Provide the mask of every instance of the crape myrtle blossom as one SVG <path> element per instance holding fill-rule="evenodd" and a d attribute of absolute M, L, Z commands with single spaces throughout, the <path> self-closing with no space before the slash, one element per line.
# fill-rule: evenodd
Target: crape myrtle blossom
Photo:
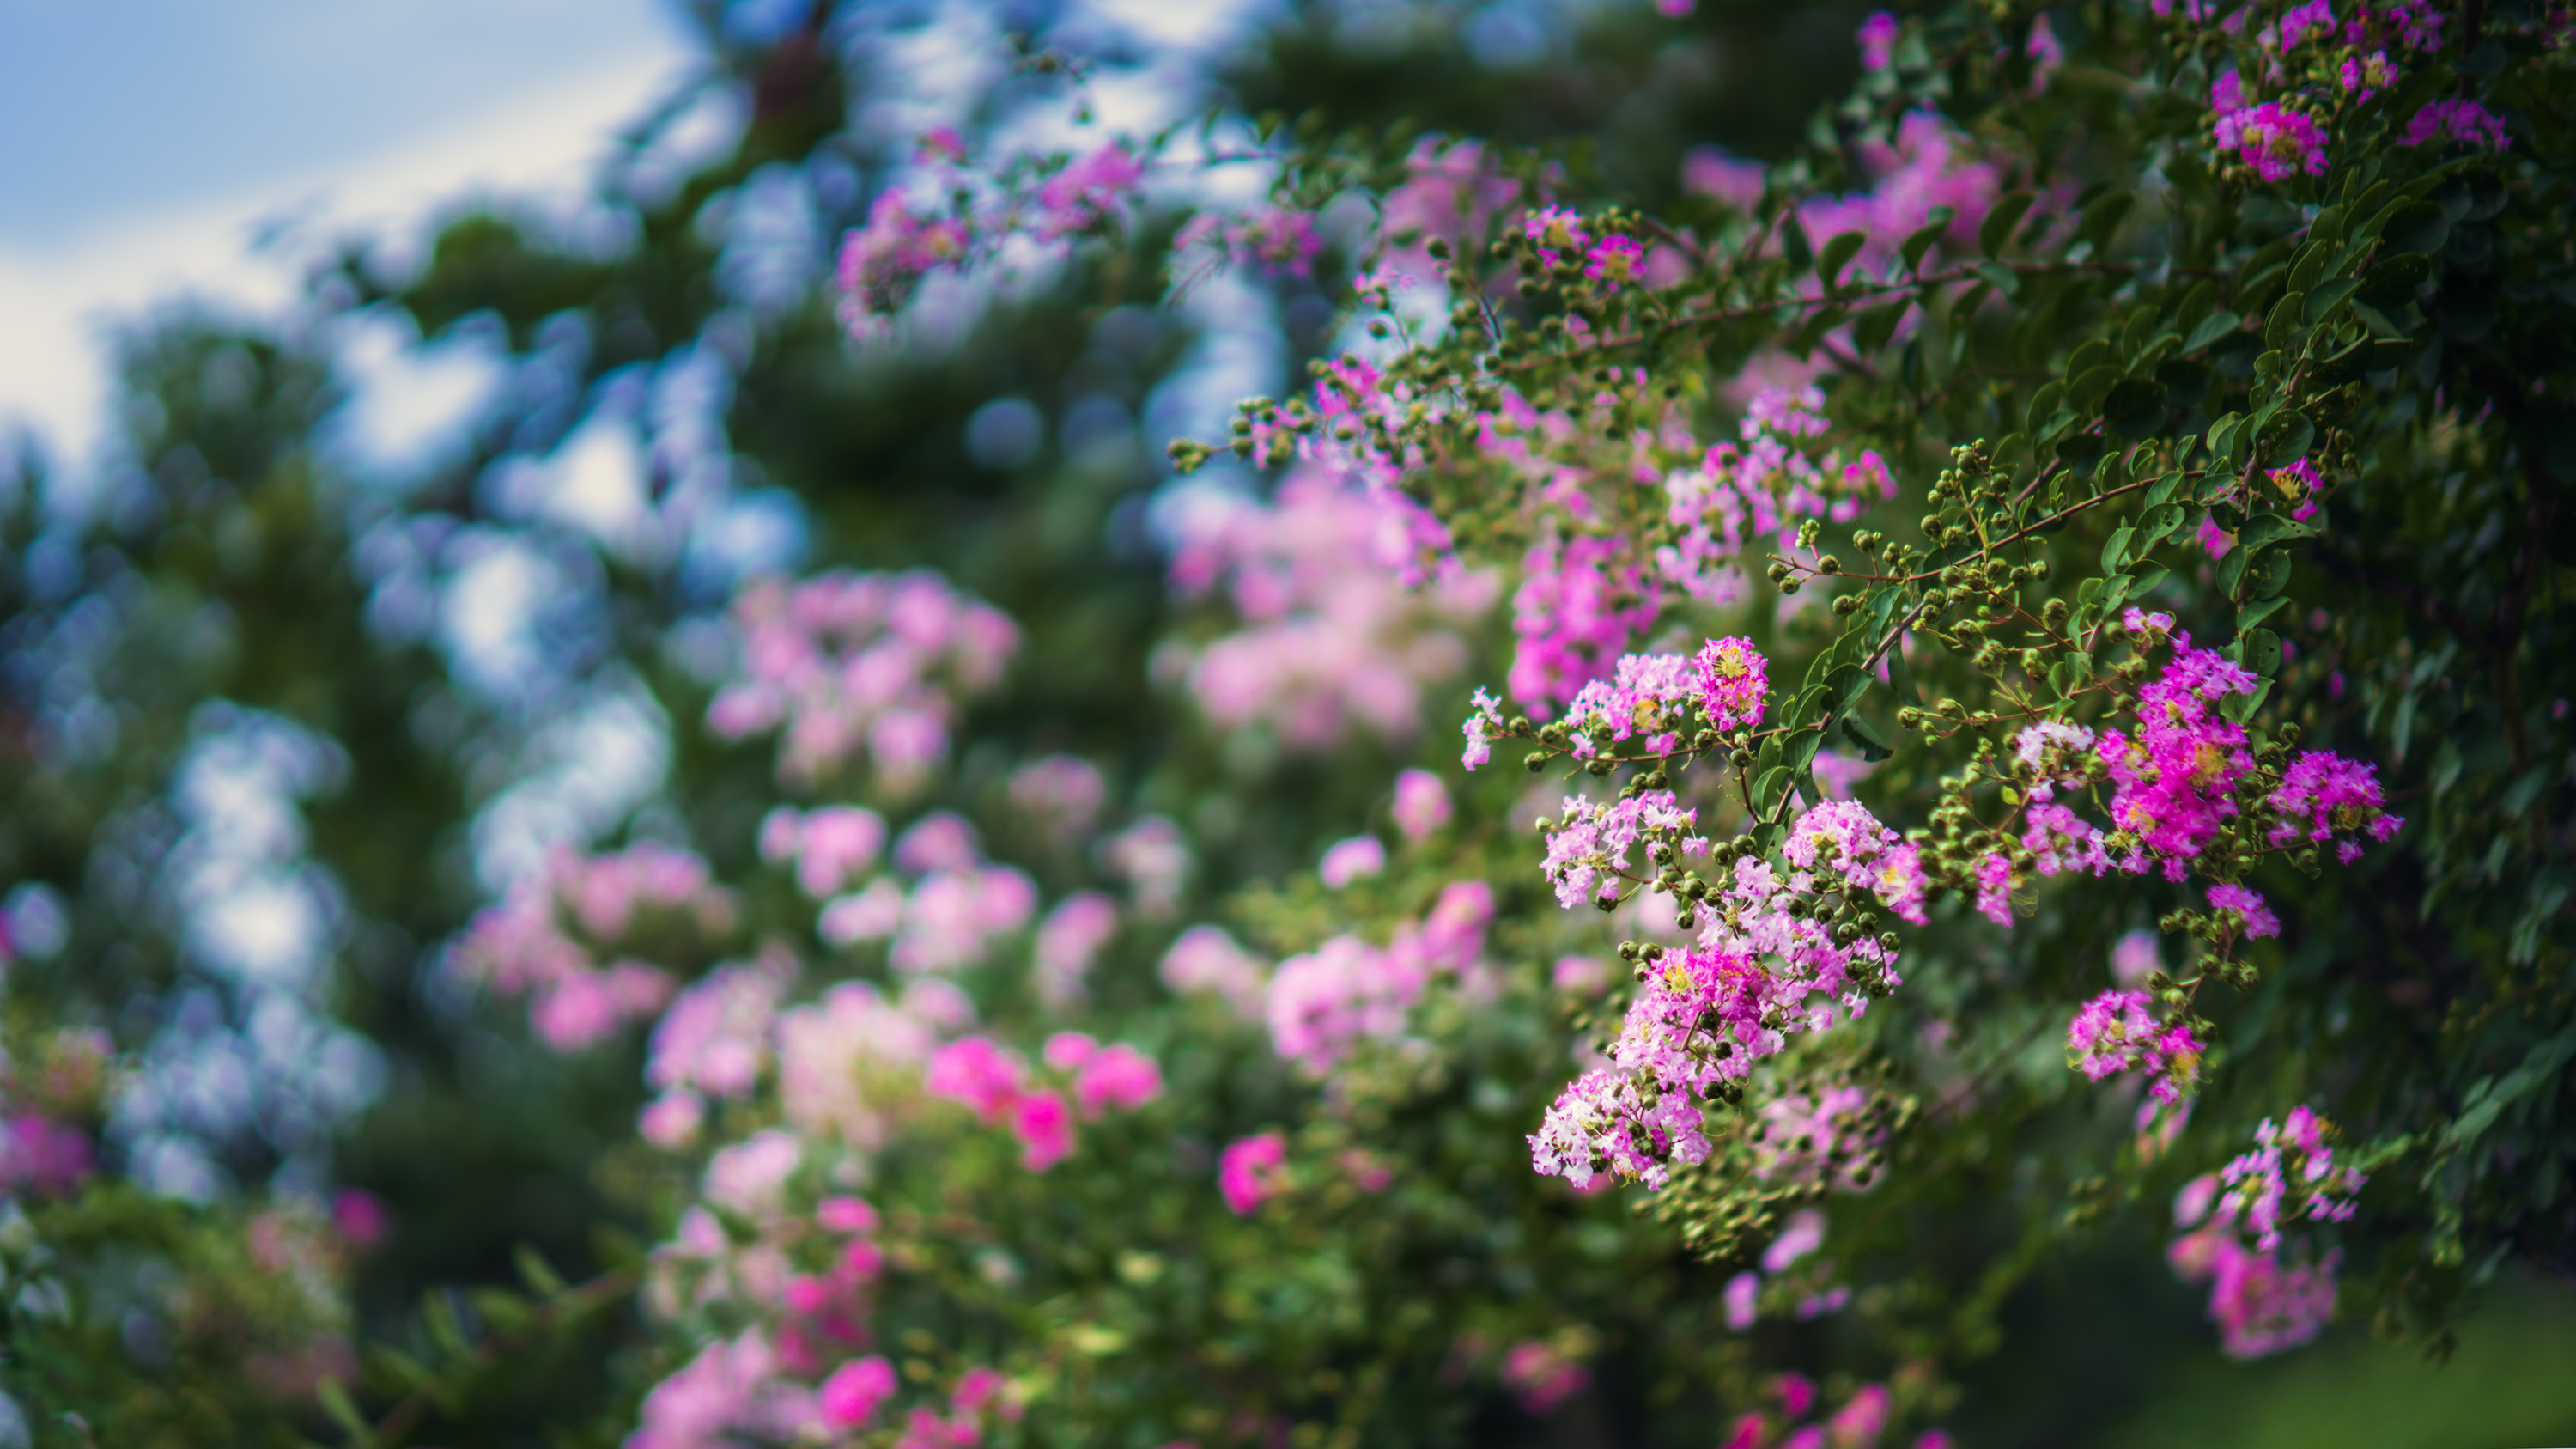
<path fill-rule="evenodd" d="M 963 265 L 975 238 L 967 220 L 916 214 L 903 195 L 890 191 L 877 196 L 865 225 L 845 234 L 834 266 L 838 316 L 852 336 L 866 337 L 883 330 L 929 273 Z"/>
<path fill-rule="evenodd" d="M 649 843 L 611 854 L 590 857 L 564 847 L 510 889 L 502 902 L 477 914 L 449 957 L 460 974 L 506 996 L 529 996 L 531 1025 L 552 1049 L 568 1052 L 587 1048 L 633 1021 L 652 1017 L 671 997 L 675 984 L 668 972 L 634 959 L 597 960 L 636 931 L 680 927 L 699 937 L 721 936 L 733 928 L 736 911 L 733 895 L 712 883 L 703 859 L 687 852 Z"/>
<path fill-rule="evenodd" d="M 1284 1135 L 1275 1131 L 1258 1134 L 1229 1144 L 1220 1156 L 1219 1185 L 1226 1204 L 1236 1215 L 1250 1215 L 1264 1202 L 1286 1189 Z"/>
<path fill-rule="evenodd" d="M 1118 929 L 1117 904 L 1107 895 L 1094 891 L 1080 891 L 1066 897 L 1039 923 L 1034 942 L 1034 982 L 1040 1001 L 1059 1009 L 1081 1002 L 1088 996 L 1085 980 L 1096 957 Z"/>
<path fill-rule="evenodd" d="M 2362 854 L 2361 836 L 2384 843 L 2404 824 L 2403 818 L 2385 813 L 2383 793 L 2373 764 L 2354 761 L 2330 752 L 2307 750 L 2297 754 L 2268 804 L 2281 818 L 2266 837 L 2276 847 L 2302 840 L 2318 844 L 2333 842 L 2338 859 L 2349 864 Z"/>
<path fill-rule="evenodd" d="M 2176 1225 L 2190 1230 L 2172 1243 L 2167 1254 L 2178 1275 L 2190 1282 L 2210 1281 L 2209 1314 L 2221 1329 L 2223 1351 L 2236 1358 L 2260 1357 L 2312 1340 L 2334 1313 L 2339 1248 L 2312 1259 L 2306 1244 L 2287 1254 L 2282 1228 L 2293 1221 L 2342 1222 L 2354 1215 L 2353 1196 L 2366 1180 L 2356 1168 L 2334 1162 L 2332 1125 L 2303 1106 L 2295 1108 L 2279 1127 L 2267 1118 L 2257 1129 L 2255 1150 L 2236 1159 L 2220 1174 L 2197 1178 L 2177 1196 Z"/>
<path fill-rule="evenodd" d="M 947 973 L 986 959 L 996 941 L 1025 927 L 1037 909 L 1037 888 L 1026 872 L 982 861 L 972 828 L 953 814 L 939 811 L 916 822 L 896 843 L 894 864 L 919 876 L 908 889 L 893 876 L 878 876 L 860 891 L 833 898 L 821 910 L 816 931 L 827 943 L 846 948 L 868 941 L 887 940 L 889 963 L 906 975 Z M 1041 943 L 1040 958 L 1051 990 L 1066 987 L 1089 962 L 1076 936 L 1100 930 L 1094 907 L 1075 907 L 1081 932 L 1060 921 L 1052 944 Z"/>
<path fill-rule="evenodd" d="M 1697 943 L 1680 951 L 1648 946 L 1635 956 L 1641 986 L 1609 1051 L 1613 1067 L 1587 1072 L 1561 1094 L 1530 1141 L 1535 1169 L 1582 1187 L 1608 1171 L 1658 1187 L 1669 1180 L 1670 1166 L 1704 1161 L 1709 1149 L 1697 1101 L 1746 1076 L 1755 1060 L 1779 1053 L 1799 1032 L 1822 1031 L 1865 1013 L 1870 996 L 1896 988 L 1893 938 L 1833 930 L 1813 902 L 1827 893 L 1857 894 L 1910 919 L 1919 919 L 1924 885 L 1916 853 L 1854 801 L 1815 806 L 1798 820 L 1783 851 L 1789 874 L 1756 857 L 1737 858 L 1698 903 Z M 1707 845 L 1684 838 L 1679 853 L 1696 854 Z M 1620 804 L 1634 807 L 1659 791 Z"/>
<path fill-rule="evenodd" d="M 2412 147 L 2448 142 L 2503 151 L 2511 145 L 2501 120 L 2474 100 L 2454 98 L 2432 101 L 2417 112 L 2408 125 L 2401 143 Z"/>
<path fill-rule="evenodd" d="M 933 1051 L 922 1073 L 922 1089 L 930 1097 L 966 1106 L 986 1125 L 1005 1127 L 1022 1145 L 1022 1166 L 1030 1172 L 1044 1172 L 1071 1155 L 1076 1145 L 1076 1104 L 1083 1118 L 1098 1120 L 1110 1106 L 1134 1112 L 1162 1096 L 1163 1083 L 1159 1067 L 1150 1057 L 1123 1043 L 1105 1047 L 1078 1033 L 1058 1033 L 1047 1042 L 1042 1059 L 1048 1071 L 1070 1077 L 1063 1089 L 1033 1085 L 1031 1070 L 1020 1054 L 981 1035 L 960 1038 Z"/>
<path fill-rule="evenodd" d="M 2173 1105 L 2194 1091 L 2204 1047 L 2187 1023 L 2161 1024 L 2151 1010 L 2151 998 L 2142 990 L 2111 990 L 2086 1002 L 2070 1023 L 2067 1048 L 2068 1064 L 2095 1082 L 2122 1071 L 2140 1070 L 2148 1077 L 2150 1095 L 2159 1102 Z"/>
<path fill-rule="evenodd" d="M 1011 777 L 1008 796 L 1013 807 L 1034 822 L 1050 842 L 1066 844 L 1091 833 L 1106 796 L 1106 784 L 1098 768 L 1077 756 L 1058 754 L 1043 757 L 1021 766 Z"/>
<path fill-rule="evenodd" d="M 1491 888 L 1481 881 L 1450 882 L 1422 920 L 1399 923 L 1386 947 L 1375 946 L 1355 935 L 1337 935 L 1311 951 L 1280 962 L 1267 987 L 1265 1013 L 1276 1054 L 1318 1078 L 1326 1076 L 1362 1042 L 1402 1036 L 1414 1006 L 1437 978 L 1446 976 L 1470 988 L 1482 988 L 1479 965 L 1494 906 Z"/>
<path fill-rule="evenodd" d="M 727 741 L 780 730 L 779 775 L 790 784 L 813 784 L 866 760 L 880 789 L 899 795 L 920 787 L 945 755 L 959 699 L 991 688 L 1018 647 L 1019 631 L 1006 617 L 925 570 L 898 574 L 834 572 L 793 585 L 767 579 L 742 591 L 732 610 L 743 641 L 743 676 L 726 685 L 710 704 L 706 721 L 712 733 Z"/>
<path fill-rule="evenodd" d="M 863 807 L 837 806 L 802 812 L 782 805 L 763 819 L 758 842 L 763 859 L 774 864 L 792 864 L 800 890 L 816 900 L 832 897 L 867 874 L 885 843 L 887 832 L 883 816 Z"/>
<path fill-rule="evenodd" d="M 1182 227 L 1173 242 L 1175 253 L 1199 253 L 1270 275 L 1309 279 L 1324 243 L 1311 215 L 1293 210 L 1263 206 L 1229 216 L 1201 212 Z"/>
<path fill-rule="evenodd" d="M 1158 973 L 1166 986 L 1179 994 L 1207 993 L 1224 1001 L 1236 1017 L 1250 1021 L 1265 1021 L 1269 972 L 1265 964 L 1242 949 L 1229 933 L 1214 925 L 1192 926 L 1173 941 L 1159 964 Z"/>
<path fill-rule="evenodd" d="M 1409 842 L 1418 845 L 1449 822 L 1453 809 L 1448 789 L 1438 776 L 1422 769 L 1407 769 L 1395 781 L 1392 814 L 1399 830 Z"/>
<path fill-rule="evenodd" d="M 1708 447 L 1695 467 L 1671 472 L 1664 481 L 1671 541 L 1659 545 L 1653 554 L 1657 575 L 1680 594 L 1711 604 L 1729 604 L 1741 595 L 1742 580 L 1735 561 L 1756 540 L 1776 537 L 1785 548 L 1795 539 L 1795 519 L 1814 516 L 1849 522 L 1876 501 L 1895 496 L 1896 478 L 1874 449 L 1847 458 L 1838 450 L 1818 451 L 1814 441 L 1828 432 L 1820 389 L 1763 388 L 1749 400 L 1735 440 Z"/>

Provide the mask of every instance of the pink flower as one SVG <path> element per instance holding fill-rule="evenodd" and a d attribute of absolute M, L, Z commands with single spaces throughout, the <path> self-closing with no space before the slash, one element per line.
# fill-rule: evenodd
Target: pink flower
<path fill-rule="evenodd" d="M 1524 219 L 1525 236 L 1539 244 L 1539 255 L 1544 265 L 1552 269 L 1562 264 L 1566 254 L 1583 252 L 1589 245 L 1591 238 L 1577 213 L 1561 207 L 1551 207 L 1534 212 Z"/>
<path fill-rule="evenodd" d="M 1041 186 L 1038 196 L 1039 214 L 1032 229 L 1040 239 L 1053 239 L 1102 224 L 1137 187 L 1143 170 L 1120 143 L 1112 141 L 1075 160 Z"/>
<path fill-rule="evenodd" d="M 1875 1444 L 1885 1430 L 1890 1413 L 1890 1395 L 1883 1385 L 1869 1384 L 1861 1387 L 1830 1420 L 1827 1426 L 1829 1439 L 1836 1449 L 1862 1449 Z"/>
<path fill-rule="evenodd" d="M 1238 1140 L 1227 1147 L 1220 1157 L 1219 1187 L 1230 1209 L 1239 1215 L 1249 1215 L 1264 1202 L 1284 1189 L 1285 1136 L 1273 1131 Z"/>
<path fill-rule="evenodd" d="M 870 1204 L 855 1197 L 837 1196 L 823 1199 L 817 1206 L 816 1223 L 825 1231 L 843 1234 L 872 1233 L 878 1222 L 878 1215 Z"/>
<path fill-rule="evenodd" d="M 649 1103 L 639 1115 L 638 1132 L 649 1144 L 667 1151 L 679 1151 L 695 1142 L 704 1120 L 704 1102 L 694 1092 L 676 1091 L 662 1094 Z"/>
<path fill-rule="evenodd" d="M 1631 238 L 1613 235 L 1603 237 L 1586 251 L 1586 277 L 1603 284 L 1604 289 L 1614 291 L 1637 280 L 1643 257 L 1643 247 Z"/>
<path fill-rule="evenodd" d="M 2315 499 L 2323 489 L 2323 481 L 2312 462 L 2304 457 L 2286 466 L 2268 471 L 2268 480 L 2292 507 L 2292 518 L 2305 522 L 2317 512 Z"/>
<path fill-rule="evenodd" d="M 1164 1082 L 1157 1063 L 1150 1057 L 1123 1043 L 1112 1045 L 1091 1059 L 1082 1069 L 1072 1089 L 1086 1119 L 1097 1119 L 1110 1105 L 1132 1112 L 1161 1097 Z"/>
<path fill-rule="evenodd" d="M 2501 120 L 2474 100 L 2446 99 L 2427 103 L 2410 122 L 2401 144 L 2419 146 L 2447 141 L 2503 151 L 2511 145 Z"/>
<path fill-rule="evenodd" d="M 2281 819 L 2265 836 L 2274 847 L 2304 840 L 2314 843 L 2334 842 L 2339 859 L 2348 864 L 2362 854 L 2362 837 L 2385 843 L 2405 820 L 2387 813 L 2374 766 L 2325 751 L 2301 751 L 2284 774 L 2282 785 L 2266 803 Z"/>
<path fill-rule="evenodd" d="M 1542 1340 L 1528 1340 L 1514 1346 L 1505 1356 L 1502 1367 L 1502 1380 L 1530 1414 L 1546 1414 L 1589 1384 L 1590 1376 L 1588 1369 L 1566 1357 L 1552 1345 Z"/>
<path fill-rule="evenodd" d="M 1856 33 L 1864 71 L 1874 72 L 1888 70 L 1892 64 L 1892 52 L 1900 33 L 1900 27 L 1895 15 L 1886 11 L 1876 11 L 1867 16 Z"/>
<path fill-rule="evenodd" d="M 2365 103 L 2394 83 L 2399 73 L 2384 50 L 2366 56 L 2350 55 L 2342 62 L 2339 75 L 2340 83 L 2356 104 Z"/>
<path fill-rule="evenodd" d="M 1074 1147 L 1073 1114 L 1062 1094 L 1052 1091 L 1037 1091 L 1021 1094 L 1013 1105 L 1011 1130 L 1023 1147 L 1022 1167 L 1033 1172 L 1044 1172 L 1071 1154 Z"/>
<path fill-rule="evenodd" d="M 1382 843 L 1373 836 L 1358 836 L 1339 841 L 1327 849 L 1319 866 L 1319 875 L 1325 887 L 1335 890 L 1344 889 L 1356 880 L 1381 874 L 1386 865 L 1386 854 Z"/>
<path fill-rule="evenodd" d="M 390 1217 L 381 1200 L 371 1193 L 358 1189 L 343 1189 L 332 1198 L 331 1216 L 334 1229 L 341 1239 L 353 1247 L 363 1249 L 374 1246 L 385 1238 L 390 1228 Z"/>
<path fill-rule="evenodd" d="M 1683 159 L 1682 184 L 1684 191 L 1713 198 L 1739 211 L 1751 212 L 1758 206 L 1767 184 L 1767 171 L 1761 163 L 1734 159 L 1719 147 L 1703 146 L 1692 149 Z"/>
<path fill-rule="evenodd" d="M 820 1389 L 820 1408 L 826 1420 L 835 1427 L 851 1428 L 869 1421 L 896 1390 L 897 1379 L 893 1366 L 882 1356 L 872 1355 L 846 1363 L 825 1380 Z"/>
<path fill-rule="evenodd" d="M 1746 1271 L 1736 1275 L 1728 1281 L 1723 1292 L 1725 1320 L 1731 1330 L 1741 1332 L 1751 1327 L 1756 1320 L 1759 1277 L 1754 1272 Z"/>
<path fill-rule="evenodd" d="M 2220 117 L 2216 139 L 2222 148 L 2233 147 L 2264 181 L 2279 181 L 2296 174 L 2323 175 L 2328 166 L 2323 130 L 2312 118 L 2273 101 Z"/>
<path fill-rule="evenodd" d="M 1418 844 L 1448 822 L 1452 814 L 1452 804 L 1446 787 L 1437 776 L 1421 769 L 1408 769 L 1397 777 L 1392 813 L 1399 829 L 1409 841 Z"/>
<path fill-rule="evenodd" d="M 2235 884 L 2219 884 L 2208 888 L 2207 896 L 2213 908 L 2234 918 L 2234 928 L 2250 939 L 2277 937 L 2280 933 L 2280 922 L 2259 893 Z"/>
<path fill-rule="evenodd" d="M 2014 923 L 2010 892 L 2016 883 L 2010 860 L 2000 853 L 1986 855 L 1980 862 L 1976 872 L 1977 893 L 1975 903 L 1977 910 L 1996 925 L 2009 929 Z"/>
<path fill-rule="evenodd" d="M 1765 1250 L 1761 1262 L 1764 1272 L 1780 1274 L 1822 1246 L 1825 1226 L 1823 1215 L 1812 1209 L 1803 1209 L 1791 1215 L 1779 1234 Z"/>
<path fill-rule="evenodd" d="M 2067 1052 L 2069 1065 L 2096 1081 L 2121 1071 L 2139 1068 L 2148 1074 L 2154 1099 L 2168 1104 L 2177 1102 L 2195 1086 L 2203 1047 L 2185 1026 L 2160 1027 L 2150 1011 L 2150 998 L 2142 991 L 2115 990 L 2099 994 L 2084 1005 L 2070 1022 Z"/>
<path fill-rule="evenodd" d="M 976 1035 L 948 1043 L 934 1052 L 925 1070 L 924 1089 L 930 1096 L 969 1105 L 986 1123 L 997 1123 L 1014 1110 L 1022 1087 L 1024 1070 L 1018 1057 L 985 1038 Z"/>
<path fill-rule="evenodd" d="M 1713 727 L 1723 731 L 1759 725 L 1767 693 L 1767 661 L 1747 638 L 1732 637 L 1705 642 L 1694 662 L 1700 685 L 1700 702 Z"/>

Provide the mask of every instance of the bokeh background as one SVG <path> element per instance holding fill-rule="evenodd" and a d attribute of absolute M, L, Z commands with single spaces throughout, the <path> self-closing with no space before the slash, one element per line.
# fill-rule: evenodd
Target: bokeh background
<path fill-rule="evenodd" d="M 1278 391 L 1334 339 L 1333 301 L 1314 284 L 1212 285 L 1160 306 L 1167 234 L 1137 234 L 1123 254 L 942 300 L 900 348 L 852 349 L 830 314 L 830 250 L 933 125 L 956 125 L 987 148 L 1041 146 L 1062 127 L 1063 80 L 1022 63 L 1040 49 L 1077 62 L 1102 120 L 1140 132 L 1202 114 L 1316 116 L 1319 125 L 1473 131 L 1595 152 L 1642 197 L 1670 196 L 1692 146 L 1777 157 L 1852 77 L 1858 5 L 1707 0 L 1678 27 L 1642 3 L 1280 3 L 1276 0 L 810 4 L 805 0 L 0 1 L 0 728 L 0 905 L 15 952 L 9 991 L 109 1026 L 147 1065 L 107 1134 L 112 1159 L 151 1190 L 192 1201 L 355 1184 L 381 1197 L 402 1229 L 364 1268 L 363 1313 L 389 1321 L 426 1293 L 508 1278 L 519 1241 L 577 1269 L 619 1220 L 618 1150 L 641 1094 L 634 1052 L 556 1058 L 432 966 L 460 924 L 554 845 L 686 840 L 723 865 L 747 860 L 765 768 L 696 727 L 724 659 L 720 609 L 744 578 L 821 566 L 937 567 L 1030 625 L 1026 668 L 973 723 L 980 739 L 1089 753 L 1218 846 L 1237 884 L 1302 866 L 1394 767 L 1364 743 L 1326 763 L 1231 757 L 1147 685 L 1154 648 L 1179 626 L 1163 580 L 1170 518 L 1202 489 L 1258 489 L 1250 475 L 1170 476 L 1163 441 L 1218 432 L 1235 398 Z M 2350 1324 L 2279 1362 L 2226 1364 L 2150 1242 L 2106 1241 L 2014 1299 L 2006 1350 L 1975 1368 L 1963 1444 L 2487 1444 L 2575 1442 L 2576 1319 L 2560 1286 L 2500 1283 L 2439 1368 Z M 518 1366 L 475 1442 L 536 1442 L 607 1394 L 604 1339 Z M 1608 1432 L 1578 1415 L 1554 1431 L 1571 1444 Z"/>

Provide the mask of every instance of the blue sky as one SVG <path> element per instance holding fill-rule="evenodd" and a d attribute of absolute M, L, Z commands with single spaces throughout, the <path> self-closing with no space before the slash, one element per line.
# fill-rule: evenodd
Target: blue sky
<path fill-rule="evenodd" d="M 0 255 L 0 418 L 32 426 L 55 457 L 79 460 L 98 437 L 104 378 L 95 339 L 102 321 L 181 290 L 258 308 L 284 298 L 291 279 L 247 248 L 260 223 L 287 215 L 313 225 L 398 228 L 466 189 L 527 190 L 576 182 L 613 128 L 644 106 L 690 63 L 691 45 L 662 0 L 0 0 Z"/>

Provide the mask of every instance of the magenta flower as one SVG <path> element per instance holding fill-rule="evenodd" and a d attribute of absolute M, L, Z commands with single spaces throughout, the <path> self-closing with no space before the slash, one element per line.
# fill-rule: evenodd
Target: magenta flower
<path fill-rule="evenodd" d="M 930 1096 L 969 1105 L 986 1123 L 998 1123 L 1015 1110 L 1023 1082 L 1024 1068 L 1017 1056 L 981 1036 L 962 1038 L 938 1048 L 925 1069 L 924 1089 Z"/>
<path fill-rule="evenodd" d="M 1161 1097 L 1164 1083 L 1158 1064 L 1152 1058 L 1121 1042 L 1108 1047 L 1084 1065 L 1072 1089 L 1085 1118 L 1097 1119 L 1111 1105 L 1132 1112 Z"/>
<path fill-rule="evenodd" d="M 2504 151 L 2511 142 L 2504 130 L 2502 121 L 2474 100 L 2448 99 L 2431 102 L 2421 109 L 2410 122 L 2401 144 L 2415 147 L 2447 141 Z"/>
<path fill-rule="evenodd" d="M 2220 884 L 2208 888 L 2207 896 L 2213 908 L 2233 918 L 2234 928 L 2250 939 L 2277 937 L 2280 933 L 2280 922 L 2259 893 L 2236 884 Z"/>
<path fill-rule="evenodd" d="M 1265 1201 L 1284 1190 L 1285 1143 L 1282 1134 L 1273 1131 L 1238 1140 L 1225 1149 L 1220 1160 L 1219 1187 L 1228 1205 L 1237 1215 L 1249 1215 Z"/>
<path fill-rule="evenodd" d="M 1629 237 L 1612 235 L 1603 237 L 1587 250 L 1585 276 L 1604 285 L 1605 290 L 1615 290 L 1638 280 L 1643 258 L 1643 249 L 1639 243 Z"/>
<path fill-rule="evenodd" d="M 2357 104 L 2365 103 L 2397 80 L 2397 71 L 2384 50 L 2374 52 L 2367 56 L 2348 56 L 2339 68 L 2341 85 Z"/>
<path fill-rule="evenodd" d="M 2328 168 L 2324 132 L 2312 118 L 2275 102 L 2268 102 L 2220 117 L 2215 137 L 2221 148 L 2234 148 L 2264 181 L 2279 181 L 2300 173 L 2322 176 Z"/>
<path fill-rule="evenodd" d="M 1767 662 L 1748 638 L 1732 637 L 1706 642 L 1694 661 L 1700 681 L 1700 701 L 1713 727 L 1722 730 L 1750 727 L 1760 723 L 1767 694 Z"/>
<path fill-rule="evenodd" d="M 2070 1023 L 2067 1052 L 2069 1065 L 2094 1081 L 2130 1069 L 2146 1072 L 2154 1100 L 2170 1104 L 2187 1094 L 2195 1084 L 2203 1047 L 2186 1027 L 2160 1028 L 2149 1010 L 2151 1000 L 2144 991 L 2105 991 L 2083 1005 Z"/>
<path fill-rule="evenodd" d="M 1073 1112 L 1061 1094 L 1053 1091 L 1023 1093 L 1012 1106 L 1011 1130 L 1023 1147 L 1022 1166 L 1030 1172 L 1044 1172 L 1071 1154 L 1074 1146 Z"/>
<path fill-rule="evenodd" d="M 1874 72 L 1887 70 L 1892 64 L 1892 52 L 1900 33 L 1899 23 L 1892 13 L 1883 10 L 1871 13 L 1862 23 L 1856 35 L 1864 70 Z"/>
<path fill-rule="evenodd" d="M 2282 819 L 2267 835 L 2267 842 L 2278 847 L 2303 838 L 2312 843 L 2335 842 L 2338 858 L 2348 864 L 2362 853 L 2361 837 L 2366 834 L 2372 841 L 2385 842 L 2404 824 L 2403 818 L 2386 814 L 2384 796 L 2373 765 L 2324 751 L 2301 751 L 2284 775 L 2283 783 L 2267 803 Z"/>
<path fill-rule="evenodd" d="M 1539 243 L 1539 256 L 1545 266 L 1553 268 L 1561 264 L 1566 254 L 1583 252 L 1589 245 L 1591 238 L 1577 213 L 1563 207 L 1551 207 L 1533 213 L 1524 219 L 1524 232 L 1529 239 Z"/>
<path fill-rule="evenodd" d="M 868 1422 L 898 1387 L 894 1367 L 882 1356 L 873 1355 L 845 1363 L 823 1382 L 819 1392 L 820 1409 L 826 1421 L 837 1427 L 848 1428 Z"/>

